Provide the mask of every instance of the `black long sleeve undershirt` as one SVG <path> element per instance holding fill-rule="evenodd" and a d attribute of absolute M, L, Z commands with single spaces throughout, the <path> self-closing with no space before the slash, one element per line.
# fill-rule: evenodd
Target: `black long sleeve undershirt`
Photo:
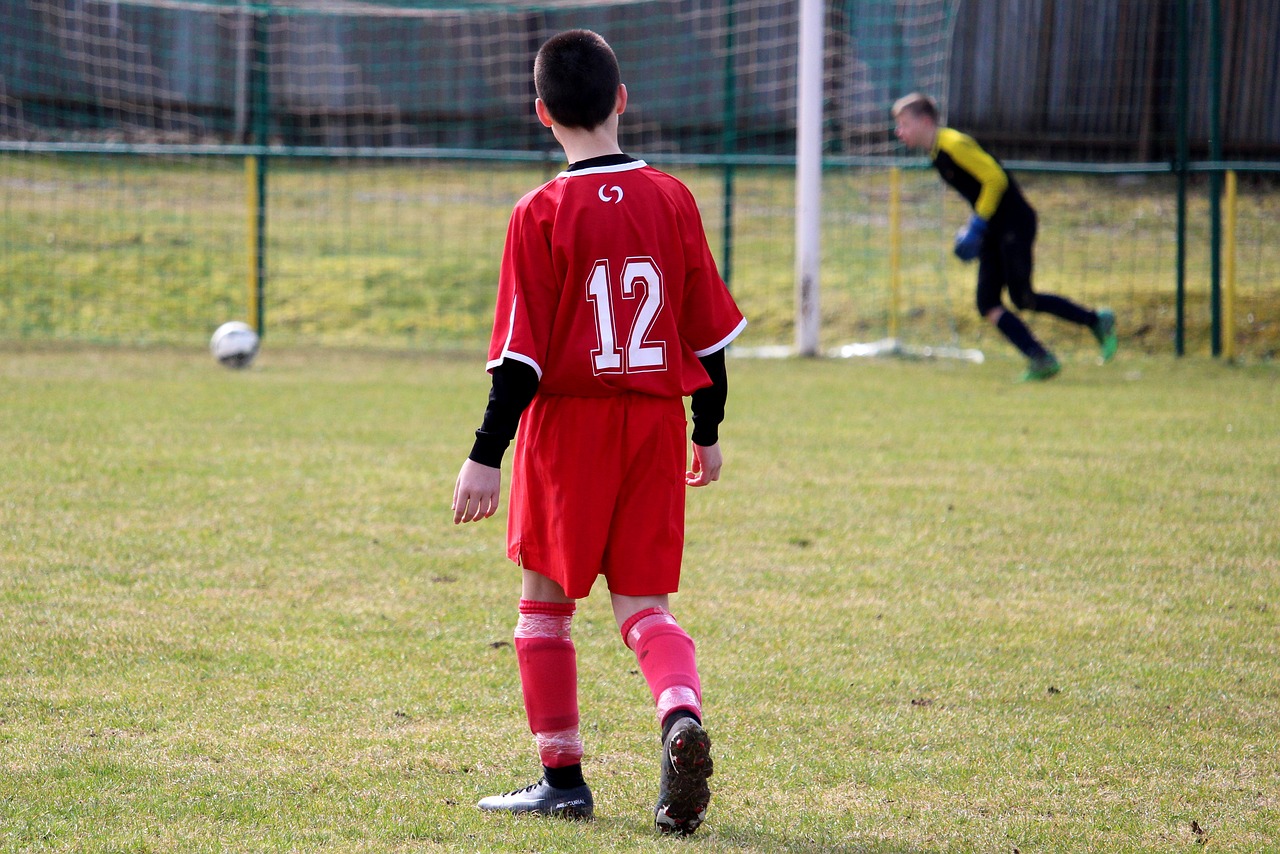
<path fill-rule="evenodd" d="M 713 385 L 697 390 L 692 394 L 690 407 L 694 425 L 691 437 L 693 443 L 702 446 L 709 446 L 718 443 L 718 426 L 724 419 L 728 388 L 724 348 L 699 359 L 711 379 Z"/>
<path fill-rule="evenodd" d="M 469 458 L 477 463 L 499 469 L 504 454 L 516 433 L 521 415 L 532 400 L 538 388 L 539 378 L 534 368 L 522 362 L 507 359 L 491 370 L 491 388 L 488 403 L 481 426 L 476 432 L 476 437 Z"/>
<path fill-rule="evenodd" d="M 535 396 L 540 381 L 532 366 L 508 358 L 491 371 L 492 381 L 488 404 L 469 457 L 472 461 L 495 468 L 500 467 L 503 456 L 515 436 L 521 415 Z M 693 420 L 692 442 L 702 446 L 714 445 L 718 440 L 718 426 L 723 420 L 728 388 L 724 349 L 699 358 L 712 381 L 712 385 L 694 392 L 690 401 Z"/>

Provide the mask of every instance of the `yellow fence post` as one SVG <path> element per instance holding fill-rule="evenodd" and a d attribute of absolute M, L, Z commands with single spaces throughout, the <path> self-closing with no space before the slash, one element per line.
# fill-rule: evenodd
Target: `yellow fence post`
<path fill-rule="evenodd" d="M 1223 249 L 1224 254 L 1222 304 L 1222 335 L 1223 357 L 1228 361 L 1235 361 L 1235 316 L 1236 234 L 1238 199 L 1237 192 L 1237 173 L 1229 169 L 1226 173 L 1225 195 L 1226 209 L 1224 220 Z"/>

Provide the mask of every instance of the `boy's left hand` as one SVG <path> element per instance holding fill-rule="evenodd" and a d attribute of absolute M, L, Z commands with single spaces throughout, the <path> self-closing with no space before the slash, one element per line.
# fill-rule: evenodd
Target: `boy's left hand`
<path fill-rule="evenodd" d="M 720 473 L 723 463 L 723 456 L 718 443 L 708 446 L 693 444 L 693 457 L 691 470 L 686 472 L 686 486 L 699 487 L 707 485 L 719 479 Z"/>
<path fill-rule="evenodd" d="M 454 524 L 475 521 L 492 516 L 498 510 L 501 481 L 501 470 L 468 459 L 464 462 L 456 482 L 452 505 L 454 513 Z"/>

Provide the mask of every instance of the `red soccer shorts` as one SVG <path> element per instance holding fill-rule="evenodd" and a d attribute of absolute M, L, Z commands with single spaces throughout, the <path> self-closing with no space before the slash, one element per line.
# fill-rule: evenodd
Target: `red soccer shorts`
<path fill-rule="evenodd" d="M 686 428 L 683 400 L 636 394 L 607 397 L 536 396 L 522 416 L 514 456 L 508 525 L 508 556 L 519 565 L 557 582 L 568 597 L 587 597 L 597 576 L 603 574 L 612 593 L 634 596 L 668 594 L 678 590 L 684 539 Z"/>

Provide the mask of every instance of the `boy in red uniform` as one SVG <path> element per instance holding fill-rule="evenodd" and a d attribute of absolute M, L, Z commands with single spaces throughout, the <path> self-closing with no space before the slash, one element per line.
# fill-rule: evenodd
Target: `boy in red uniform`
<path fill-rule="evenodd" d="M 591 819 L 595 805 L 582 774 L 575 649 L 569 633 L 576 599 L 587 596 L 597 576 L 604 575 L 623 642 L 634 651 L 657 706 L 663 745 L 655 820 L 661 832 L 691 834 L 705 818 L 712 767 L 693 642 L 668 610 L 668 595 L 678 590 L 684 531 L 685 489 L 717 481 L 723 461 L 717 437 L 727 391 L 724 350 L 747 324 L 715 269 L 695 201 L 683 183 L 621 152 L 616 128 L 628 102 L 614 53 L 602 37 L 575 29 L 550 38 L 537 53 L 534 69 L 537 116 L 563 146 L 570 167 L 517 203 L 509 224 L 487 366 L 493 382 L 483 423 L 455 484 L 454 524 L 488 518 L 499 508 L 501 458 L 517 430 L 508 526 L 508 556 L 522 568 L 522 592 L 514 638 L 526 712 L 543 767 L 543 778 L 524 789 L 480 800 L 479 809 Z M 692 466 L 686 471 L 684 395 L 692 395 Z"/>

